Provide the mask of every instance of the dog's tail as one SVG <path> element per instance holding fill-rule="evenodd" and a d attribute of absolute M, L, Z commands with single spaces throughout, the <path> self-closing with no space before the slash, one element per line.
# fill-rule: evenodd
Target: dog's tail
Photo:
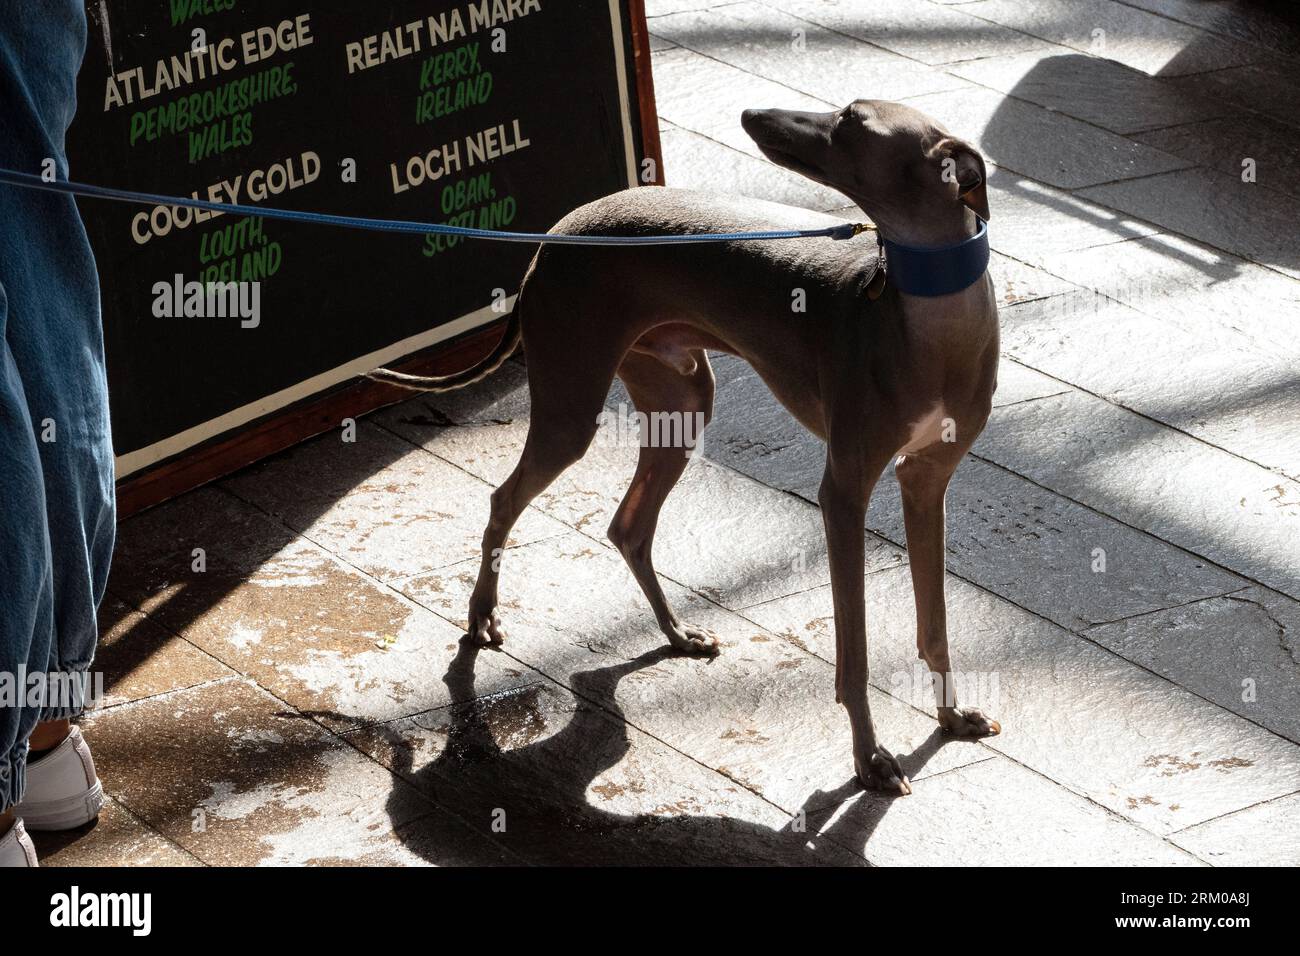
<path fill-rule="evenodd" d="M 517 299 L 501 339 L 489 355 L 471 367 L 448 376 L 417 376 L 398 372 L 385 368 L 378 368 L 364 374 L 366 378 L 419 392 L 447 392 L 471 385 L 482 380 L 495 371 L 515 352 L 521 341 L 520 301 Z"/>

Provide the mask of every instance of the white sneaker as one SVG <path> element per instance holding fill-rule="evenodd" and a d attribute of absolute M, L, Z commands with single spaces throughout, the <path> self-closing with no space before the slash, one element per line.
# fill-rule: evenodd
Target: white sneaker
<path fill-rule="evenodd" d="M 26 765 L 26 794 L 15 810 L 29 829 L 34 831 L 65 830 L 81 826 L 96 818 L 104 803 L 102 786 L 97 777 L 91 753 L 78 727 L 72 726 L 68 737 L 52 750 Z"/>
<path fill-rule="evenodd" d="M 0 868 L 13 867 L 37 867 L 38 863 L 35 849 L 31 840 L 27 834 L 22 819 L 16 819 L 10 828 L 0 840 Z"/>

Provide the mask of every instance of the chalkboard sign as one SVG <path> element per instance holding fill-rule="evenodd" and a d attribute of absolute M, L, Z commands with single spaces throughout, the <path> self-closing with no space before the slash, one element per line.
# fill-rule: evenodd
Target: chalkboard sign
<path fill-rule="evenodd" d="M 69 140 L 71 178 L 147 192 L 342 214 L 543 232 L 575 206 L 659 175 L 642 0 L 87 0 L 91 36 L 79 81 L 79 110 Z M 154 487 L 136 506 L 163 497 L 332 425 L 321 398 L 353 390 L 328 408 L 354 414 L 396 397 L 390 391 L 358 390 L 356 374 L 439 346 L 505 317 L 535 246 L 355 231 L 273 220 L 88 200 L 80 202 L 100 274 L 119 483 L 180 463 L 181 478 Z"/>

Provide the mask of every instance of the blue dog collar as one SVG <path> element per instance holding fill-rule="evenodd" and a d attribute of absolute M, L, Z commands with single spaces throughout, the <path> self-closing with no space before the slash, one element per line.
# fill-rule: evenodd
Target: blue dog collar
<path fill-rule="evenodd" d="M 978 230 L 975 235 L 958 243 L 940 247 L 916 247 L 903 245 L 881 237 L 879 243 L 883 251 L 881 267 L 885 269 L 886 280 L 900 291 L 913 295 L 932 297 L 945 295 L 963 290 L 977 281 L 986 271 L 990 256 L 986 222 L 980 218 Z"/>

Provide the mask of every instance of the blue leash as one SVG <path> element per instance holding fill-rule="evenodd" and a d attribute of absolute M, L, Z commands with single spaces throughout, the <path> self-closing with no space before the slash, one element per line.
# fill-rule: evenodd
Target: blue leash
<path fill-rule="evenodd" d="M 39 176 L 0 167 L 0 182 L 16 186 L 73 195 L 151 205 L 186 207 L 217 213 L 250 216 L 393 233 L 430 234 L 511 242 L 601 246 L 626 245 L 634 246 L 729 241 L 754 241 L 826 237 L 838 240 L 847 239 L 874 228 L 868 224 L 850 223 L 820 229 L 640 236 L 603 236 L 499 231 L 402 220 L 386 220 L 214 202 L 188 197 L 176 197 L 59 180 L 48 181 Z"/>

